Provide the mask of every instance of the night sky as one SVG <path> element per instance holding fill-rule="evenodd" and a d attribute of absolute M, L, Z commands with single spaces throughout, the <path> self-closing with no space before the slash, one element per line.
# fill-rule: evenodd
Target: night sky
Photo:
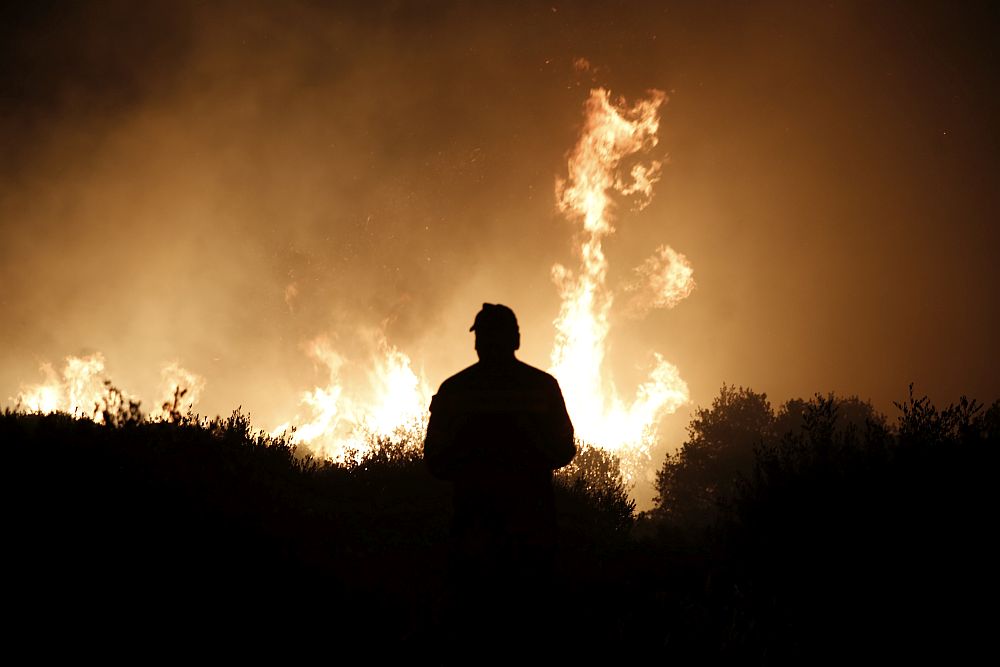
<path fill-rule="evenodd" d="M 997 344 L 1000 229 L 995 28 L 988 3 L 847 2 L 357 3 L 144 2 L 38 3 L 0 11 L 0 403 L 39 379 L 39 363 L 100 350 L 116 383 L 141 395 L 152 394 L 162 361 L 175 360 L 208 380 L 200 411 L 225 414 L 240 404 L 265 428 L 293 414 L 300 394 L 325 376 L 303 352 L 303 342 L 325 333 L 361 373 L 371 331 L 382 330 L 435 385 L 475 359 L 469 326 L 482 301 L 509 304 L 522 322 L 522 360 L 546 368 L 559 302 L 549 269 L 573 261 L 575 227 L 557 212 L 553 187 L 579 134 L 589 90 L 600 85 L 632 102 L 651 88 L 667 92 L 656 155 L 666 161 L 651 204 L 639 212 L 623 202 L 615 210 L 616 233 L 606 241 L 611 283 L 619 283 L 660 244 L 668 244 L 691 260 L 698 288 L 674 309 L 613 323 L 610 358 L 614 378 L 627 393 L 641 380 L 652 349 L 674 362 L 690 385 L 693 403 L 665 421 L 663 449 L 677 447 L 693 406 L 709 404 L 723 382 L 753 387 L 777 401 L 831 391 L 870 399 L 883 412 L 914 388 L 945 404 L 965 394 L 989 401 L 1000 396 Z"/>

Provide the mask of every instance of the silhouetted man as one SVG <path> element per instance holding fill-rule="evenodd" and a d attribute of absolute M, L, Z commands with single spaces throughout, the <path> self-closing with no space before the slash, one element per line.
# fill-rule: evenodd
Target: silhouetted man
<path fill-rule="evenodd" d="M 423 457 L 433 475 L 453 482 L 454 502 L 452 575 L 462 607 L 478 611 L 488 610 L 490 617 L 503 616 L 513 604 L 521 608 L 530 607 L 549 580 L 555 528 L 555 512 L 552 483 L 553 470 L 568 464 L 575 454 L 572 425 L 556 378 L 515 358 L 521 342 L 516 318 L 510 307 L 486 303 L 469 330 L 475 332 L 475 347 L 480 361 L 446 380 L 432 400 Z"/>

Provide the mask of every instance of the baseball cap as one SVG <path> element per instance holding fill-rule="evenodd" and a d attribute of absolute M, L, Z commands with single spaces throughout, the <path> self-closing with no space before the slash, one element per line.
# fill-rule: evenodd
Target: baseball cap
<path fill-rule="evenodd" d="M 477 314 L 474 322 L 469 331 L 500 331 L 518 333 L 519 329 L 515 314 L 509 307 L 501 304 L 497 304 L 483 303 L 482 309 Z"/>

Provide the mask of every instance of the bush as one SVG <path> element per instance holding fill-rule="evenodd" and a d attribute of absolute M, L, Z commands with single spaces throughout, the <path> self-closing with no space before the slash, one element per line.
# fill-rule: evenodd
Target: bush
<path fill-rule="evenodd" d="M 676 453 L 668 455 L 657 474 L 655 508 L 651 516 L 675 526 L 700 529 L 708 526 L 718 518 L 719 511 L 732 501 L 741 483 L 752 475 L 761 452 L 770 452 L 778 443 L 821 446 L 832 438 L 851 438 L 868 427 L 884 428 L 884 419 L 870 404 L 855 397 L 816 396 L 808 401 L 794 399 L 783 404 L 776 414 L 765 394 L 724 385 L 710 408 L 699 408 L 688 428 L 688 438 Z"/>
<path fill-rule="evenodd" d="M 619 459 L 602 449 L 578 441 L 576 455 L 571 463 L 558 471 L 555 476 L 557 498 L 562 497 L 563 515 L 572 514 L 567 508 L 576 506 L 584 516 L 584 521 L 592 523 L 587 532 L 602 531 L 606 536 L 627 534 L 632 527 L 635 517 L 635 501 L 630 498 L 621 472 Z M 563 523 L 572 518 L 564 516 Z"/>
<path fill-rule="evenodd" d="M 966 647 L 969 629 L 980 626 L 977 595 L 995 565 L 996 550 L 989 536 L 993 515 L 992 480 L 997 448 L 995 421 L 997 403 L 988 410 L 967 398 L 939 412 L 926 398 L 913 398 L 912 389 L 908 401 L 896 405 L 900 411 L 895 427 L 853 402 L 846 404 L 830 396 L 797 404 L 796 428 L 774 441 L 758 445 L 751 475 L 742 476 L 718 522 L 715 583 L 722 600 L 718 602 L 734 618 L 732 651 L 743 659 L 796 660 L 820 650 L 827 659 L 857 655 L 858 651 L 952 655 Z M 911 642 L 914 635 L 923 638 L 919 646 Z"/>

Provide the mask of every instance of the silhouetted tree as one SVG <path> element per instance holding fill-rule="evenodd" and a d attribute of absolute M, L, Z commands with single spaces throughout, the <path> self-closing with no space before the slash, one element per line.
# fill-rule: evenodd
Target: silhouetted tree
<path fill-rule="evenodd" d="M 753 465 L 755 447 L 775 438 L 775 415 L 765 394 L 747 389 L 724 385 L 711 407 L 698 409 L 688 428 L 688 438 L 676 453 L 667 456 L 656 478 L 657 513 L 673 522 L 682 524 L 703 523 L 715 514 L 719 502 L 730 496 L 737 476 L 750 472 Z"/>

